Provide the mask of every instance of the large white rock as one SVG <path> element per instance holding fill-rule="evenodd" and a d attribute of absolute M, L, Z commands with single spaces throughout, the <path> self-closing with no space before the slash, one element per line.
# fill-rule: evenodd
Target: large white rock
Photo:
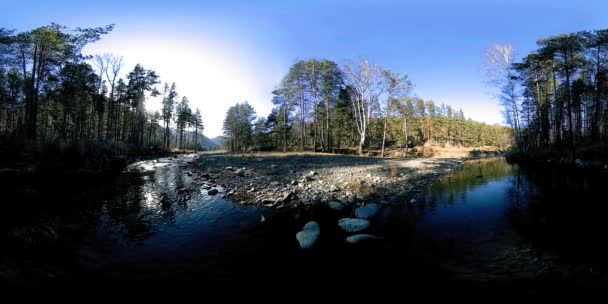
<path fill-rule="evenodd" d="M 347 237 L 346 237 L 345 241 L 349 243 L 354 244 L 364 241 L 368 240 L 372 240 L 379 239 L 379 237 L 369 234 L 356 234 L 358 235 L 354 235 Z"/>
<path fill-rule="evenodd" d="M 368 219 L 374 216 L 378 213 L 379 209 L 379 205 L 372 203 L 370 203 L 365 206 L 355 209 L 355 215 L 357 218 L 364 219 Z"/>
<path fill-rule="evenodd" d="M 311 221 L 304 225 L 303 230 L 296 234 L 296 238 L 298 241 L 302 249 L 307 249 L 312 247 L 318 238 L 320 234 L 320 228 L 317 222 Z"/>
<path fill-rule="evenodd" d="M 369 221 L 364 219 L 343 218 L 338 221 L 338 224 L 341 229 L 349 233 L 358 232 L 366 229 L 371 225 Z"/>

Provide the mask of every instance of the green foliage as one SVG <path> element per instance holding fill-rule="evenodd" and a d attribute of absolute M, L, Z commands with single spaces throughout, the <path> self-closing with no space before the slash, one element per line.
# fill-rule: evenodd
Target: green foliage
<path fill-rule="evenodd" d="M 252 123 L 255 118 L 255 111 L 246 101 L 243 103 L 239 103 L 229 108 L 224 119 L 223 128 L 226 139 L 224 143 L 227 148 L 231 151 L 247 151 L 252 144 L 253 130 Z"/>
<path fill-rule="evenodd" d="M 71 145 L 77 145 L 82 142 L 125 142 L 140 150 L 149 147 L 161 145 L 169 149 L 171 140 L 171 119 L 177 116 L 180 140 L 178 144 L 182 147 L 192 146 L 188 138 L 194 132 L 195 141 L 203 128 L 200 113 L 193 115 L 187 104 L 174 115 L 177 96 L 176 85 L 165 85 L 162 111 L 153 113 L 146 112 L 146 101 L 148 97 L 160 94 L 156 87 L 159 77 L 155 71 L 147 69 L 138 64 L 124 79 L 117 76 L 122 66 L 122 58 L 107 54 L 95 57 L 95 68 L 87 61 L 92 58 L 81 53 L 84 46 L 99 39 L 113 29 L 113 25 L 102 27 L 70 30 L 55 23 L 18 34 L 0 27 L 0 137 L 10 142 L 16 142 L 28 139 L 40 144 L 61 142 Z M 159 126 L 161 119 L 164 123 L 164 127 Z"/>
<path fill-rule="evenodd" d="M 525 152 L 535 152 L 553 150 L 568 154 L 573 160 L 578 146 L 591 144 L 608 143 L 608 79 L 607 75 L 608 41 L 608 30 L 598 30 L 556 35 L 537 41 L 538 49 L 525 56 L 520 62 L 514 63 L 512 67 L 521 91 L 520 111 L 516 114 L 521 120 L 521 136 L 520 149 Z"/>

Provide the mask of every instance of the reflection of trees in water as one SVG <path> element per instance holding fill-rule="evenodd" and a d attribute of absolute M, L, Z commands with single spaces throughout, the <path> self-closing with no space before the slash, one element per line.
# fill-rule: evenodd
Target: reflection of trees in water
<path fill-rule="evenodd" d="M 493 159 L 489 160 L 481 160 L 466 164 L 463 168 L 451 172 L 439 182 L 433 184 L 429 189 L 431 195 L 436 195 L 451 194 L 454 198 L 463 193 L 486 183 L 512 174 L 514 167 L 506 162 L 504 159 Z M 481 174 L 481 178 L 477 177 Z"/>
<path fill-rule="evenodd" d="M 153 234 L 155 226 L 161 223 L 174 223 L 177 214 L 188 209 L 188 202 L 191 196 L 191 179 L 185 178 L 178 166 L 167 166 L 158 169 L 151 174 L 140 174 L 132 175 L 127 179 L 121 179 L 120 183 L 123 183 L 124 192 L 116 194 L 106 207 L 108 218 L 116 225 L 120 225 L 124 231 L 125 237 L 130 240 L 142 240 Z M 180 193 L 179 189 L 187 189 Z"/>
<path fill-rule="evenodd" d="M 608 249 L 599 240 L 604 237 L 604 231 L 608 228 L 604 218 L 608 208 L 603 201 L 608 194 L 607 180 L 605 176 L 593 176 L 586 172 L 567 171 L 554 168 L 529 168 L 525 167 L 520 169 L 508 189 L 506 198 L 510 204 L 505 213 L 510 224 L 519 235 L 543 248 L 550 248 L 557 251 L 562 255 L 579 261 L 583 258 L 591 258 L 597 261 L 602 261 L 608 253 Z"/>
<path fill-rule="evenodd" d="M 456 200 L 466 200 L 467 192 L 490 181 L 498 179 L 512 174 L 514 169 L 512 165 L 508 164 L 504 159 L 492 159 L 488 160 L 482 160 L 467 164 L 461 169 L 453 171 L 441 180 L 435 183 L 428 188 L 424 198 L 425 203 L 430 203 L 431 211 L 437 206 L 437 202 L 445 201 L 448 205 L 453 205 Z M 479 179 L 480 171 L 482 177 Z"/>

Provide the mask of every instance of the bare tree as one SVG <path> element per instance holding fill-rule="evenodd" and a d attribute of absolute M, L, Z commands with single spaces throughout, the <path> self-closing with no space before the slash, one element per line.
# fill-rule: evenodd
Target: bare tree
<path fill-rule="evenodd" d="M 492 45 L 486 50 L 485 55 L 484 69 L 488 78 L 488 82 L 492 85 L 500 89 L 499 99 L 505 108 L 504 114 L 506 122 L 510 124 L 514 131 L 517 149 L 521 148 L 521 141 L 518 104 L 519 96 L 517 92 L 516 76 L 513 72 L 514 52 L 512 45 L 497 43 Z"/>
<path fill-rule="evenodd" d="M 381 69 L 375 65 L 371 65 L 368 60 L 363 58 L 356 64 L 349 63 L 345 65 L 345 72 L 347 82 L 351 91 L 350 95 L 353 112 L 356 122 L 358 132 L 360 136 L 359 149 L 358 151 L 359 155 L 363 155 L 363 147 L 366 138 L 367 130 L 374 104 L 376 104 L 383 90 Z"/>
<path fill-rule="evenodd" d="M 123 65 L 123 56 L 119 57 L 111 54 L 104 54 L 103 59 L 106 63 L 106 67 L 105 74 L 107 80 L 110 85 L 109 105 L 108 114 L 106 140 L 111 138 L 116 139 L 116 133 L 112 131 L 114 131 L 117 129 L 116 124 L 117 120 L 115 116 L 115 111 L 116 105 L 114 96 L 116 80 L 121 69 Z"/>

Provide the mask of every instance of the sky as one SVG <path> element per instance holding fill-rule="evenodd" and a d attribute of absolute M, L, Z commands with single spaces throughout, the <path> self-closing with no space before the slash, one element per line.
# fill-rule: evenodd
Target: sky
<path fill-rule="evenodd" d="M 492 124 L 503 122 L 494 88 L 487 86 L 481 68 L 484 50 L 496 42 L 512 44 L 519 58 L 536 49 L 535 42 L 540 38 L 561 33 L 608 28 L 608 0 L 571 1 L 497 0 L 492 1 L 474 0 L 414 0 L 404 1 L 360 0 L 253 1 L 243 0 L 204 1 L 199 0 L 145 1 L 140 0 L 68 1 L 3 0 L 0 6 L 0 27 L 24 31 L 53 22 L 70 27 L 96 27 L 115 23 L 115 29 L 99 41 L 86 47 L 83 53 L 90 54 L 110 53 L 124 57 L 123 77 L 138 63 L 157 72 L 163 82 L 175 82 L 180 97 L 187 96 L 193 109 L 200 108 L 205 126 L 204 134 L 213 137 L 220 135 L 224 116 L 228 108 L 238 102 L 248 101 L 260 116 L 266 116 L 272 110 L 271 93 L 296 60 L 313 57 L 330 59 L 341 64 L 364 57 L 385 68 L 407 75 L 415 86 L 411 95 L 463 109 L 466 117 Z M 147 101 L 147 109 L 160 109 L 160 100 Z"/>

